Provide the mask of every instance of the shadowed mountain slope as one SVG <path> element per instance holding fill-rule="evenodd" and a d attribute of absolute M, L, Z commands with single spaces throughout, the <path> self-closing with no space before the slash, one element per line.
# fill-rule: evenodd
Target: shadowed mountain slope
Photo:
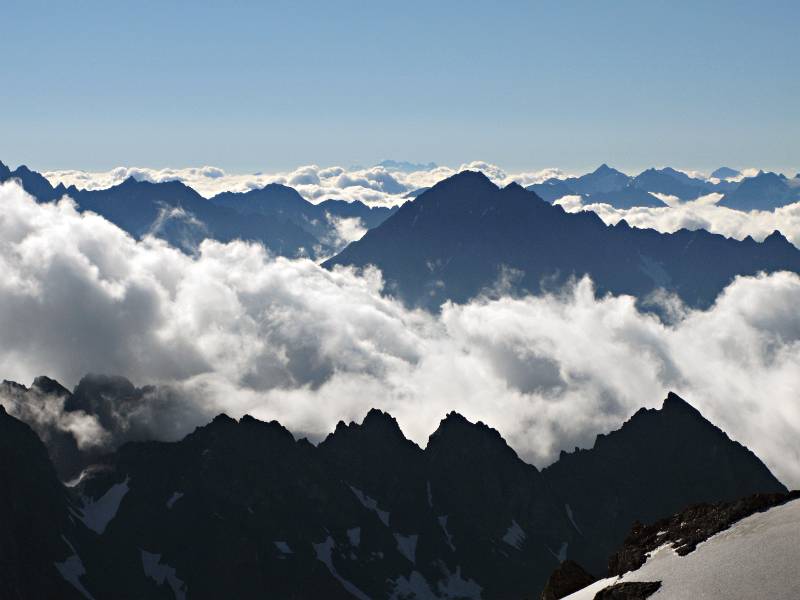
<path fill-rule="evenodd" d="M 777 231 L 760 244 L 749 238 L 741 242 L 702 230 L 682 230 L 669 234 L 629 227 L 624 221 L 609 227 L 593 212 L 568 213 L 515 184 L 500 189 L 480 173 L 466 171 L 443 181 L 414 200 L 403 205 L 393 216 L 323 264 L 329 268 L 339 264 L 363 267 L 373 263 L 382 270 L 389 291 L 411 305 L 435 308 L 447 299 L 462 303 L 497 286 L 498 282 L 519 292 L 539 293 L 559 287 L 573 277 L 590 275 L 598 293 L 630 294 L 642 298 L 661 288 L 674 293 L 692 307 L 708 307 L 735 276 L 782 270 L 800 272 L 800 251 Z"/>
<path fill-rule="evenodd" d="M 30 469 L 39 474 L 27 484 L 0 488 L 0 502 L 17 505 L 21 524 L 30 505 L 42 514 L 43 539 L 53 541 L 32 561 L 58 585 L 60 572 L 52 564 L 74 554 L 82 566 L 71 580 L 98 598 L 174 597 L 179 598 L 254 597 L 399 598 L 536 598 L 552 570 L 569 557 L 601 576 L 607 558 L 624 538 L 634 520 L 671 514 L 697 501 L 719 501 L 759 492 L 786 491 L 753 454 L 731 440 L 677 396 L 670 395 L 660 410 L 640 410 L 620 430 L 598 438 L 594 448 L 565 455 L 542 472 L 521 460 L 494 429 L 453 412 L 444 418 L 424 449 L 407 440 L 391 415 L 372 409 L 361 423 L 342 424 L 317 447 L 295 438 L 277 422 L 266 423 L 247 416 L 237 421 L 222 414 L 178 442 L 130 442 L 98 460 L 74 489 L 61 487 L 34 432 L 2 411 L 0 440 L 13 439 L 7 431 L 23 431 L 27 441 L 1 446 L 4 467 L 24 476 Z M 4 548 L 24 546 L 27 534 L 22 528 L 9 531 Z M 61 539 L 69 539 L 73 549 L 58 546 Z"/>

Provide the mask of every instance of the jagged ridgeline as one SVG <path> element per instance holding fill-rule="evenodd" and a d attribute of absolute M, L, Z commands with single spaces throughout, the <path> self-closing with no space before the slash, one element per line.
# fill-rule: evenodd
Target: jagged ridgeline
<path fill-rule="evenodd" d="M 513 293 L 538 293 L 557 290 L 571 278 L 590 275 L 598 293 L 629 294 L 643 300 L 659 289 L 676 295 L 690 307 L 707 308 L 736 276 L 785 270 L 800 273 L 800 251 L 776 230 L 760 244 L 749 237 L 740 241 L 703 230 L 682 230 L 668 234 L 649 229 L 632 228 L 624 221 L 608 227 L 595 212 L 569 213 L 514 183 L 500 189 L 482 173 L 465 171 L 439 183 L 402 207 L 392 216 L 323 264 L 330 269 L 335 265 L 378 266 L 386 279 L 387 289 L 412 305 L 435 308 L 447 299 L 461 303 L 482 294 Z"/>
<path fill-rule="evenodd" d="M 740 241 L 700 229 L 663 233 L 650 229 L 631 228 L 624 220 L 609 227 L 593 212 L 568 213 L 551 201 L 564 195 L 579 194 L 585 201 L 609 203 L 620 208 L 666 206 L 653 192 L 691 200 L 709 192 L 724 193 L 718 205 L 740 209 L 773 209 L 800 200 L 800 179 L 765 172 L 739 182 L 710 182 L 693 178 L 673 169 L 649 169 L 633 178 L 605 165 L 581 177 L 547 181 L 524 189 L 515 183 L 500 189 L 482 173 L 465 171 L 444 180 L 397 207 L 370 207 L 358 201 L 327 200 L 317 204 L 306 201 L 295 189 L 274 183 L 245 193 L 223 192 L 207 200 L 179 181 L 151 183 L 130 178 L 108 189 L 88 190 L 52 185 L 41 175 L 22 166 L 12 171 L 0 163 L 0 181 L 15 178 L 42 203 L 70 195 L 80 210 L 97 213 L 137 238 L 153 234 L 190 253 L 206 238 L 227 242 L 237 239 L 259 242 L 277 256 L 329 258 L 323 265 L 378 266 L 383 273 L 387 292 L 408 304 L 435 310 L 445 301 L 465 302 L 483 294 L 553 292 L 573 278 L 590 275 L 598 293 L 630 294 L 645 302 L 655 291 L 675 294 L 690 307 L 707 308 L 736 276 L 785 271 L 800 273 L 800 251 L 777 230 L 760 243 L 748 237 Z M 344 219 L 356 219 L 365 235 L 347 245 L 336 226 Z"/>
<path fill-rule="evenodd" d="M 361 423 L 340 424 L 319 446 L 295 437 L 277 422 L 264 423 L 246 415 L 238 421 L 222 414 L 178 442 L 130 442 L 97 460 L 72 489 L 61 485 L 43 444 L 29 426 L 0 410 L 0 508 L 7 526 L 0 528 L 0 596 L 12 598 L 498 598 L 537 598 L 550 574 L 566 558 L 573 559 L 597 577 L 604 575 L 608 557 L 623 543 L 633 521 L 651 522 L 695 503 L 732 500 L 757 492 L 786 492 L 754 454 L 728 437 L 683 400 L 671 393 L 660 410 L 640 410 L 618 430 L 598 438 L 593 448 L 563 455 L 555 464 L 541 471 L 521 460 L 494 429 L 452 413 L 443 419 L 424 449 L 405 438 L 393 416 L 372 409 Z"/>
<path fill-rule="evenodd" d="M 376 226 L 393 213 L 397 207 L 370 207 L 359 201 L 349 202 L 331 199 L 315 204 L 306 200 L 293 188 L 278 184 L 272 184 L 243 193 L 225 192 L 207 199 L 180 181 L 153 183 L 129 178 L 117 185 L 100 190 L 82 190 L 60 184 L 54 188 L 45 177 L 23 165 L 12 171 L 0 162 L 0 182 L 10 179 L 18 180 L 24 189 L 41 202 L 50 202 L 68 195 L 75 201 L 79 210 L 95 212 L 137 238 L 149 234 L 166 240 L 176 247 L 193 252 L 205 238 L 226 242 L 237 239 L 259 242 L 276 255 L 321 257 L 337 251 L 347 242 L 339 237 L 336 226 L 340 219 L 356 219 L 365 228 Z"/>

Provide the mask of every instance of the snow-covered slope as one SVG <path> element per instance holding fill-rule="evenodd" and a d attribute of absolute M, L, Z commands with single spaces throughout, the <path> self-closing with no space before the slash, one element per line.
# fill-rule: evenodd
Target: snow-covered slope
<path fill-rule="evenodd" d="M 739 599 L 768 598 L 772 600 L 797 600 L 800 595 L 800 500 L 795 501 L 749 516 L 699 545 L 695 551 L 682 557 L 666 545 L 653 552 L 643 566 L 620 577 L 603 579 L 567 597 L 570 600 L 592 600 L 597 592 L 611 585 L 631 581 L 662 581 L 662 587 L 650 597 L 654 600 L 717 599 L 734 600 Z"/>

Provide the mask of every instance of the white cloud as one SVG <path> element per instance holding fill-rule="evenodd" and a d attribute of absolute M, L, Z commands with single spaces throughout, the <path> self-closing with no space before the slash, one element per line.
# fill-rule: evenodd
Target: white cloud
<path fill-rule="evenodd" d="M 640 406 L 658 406 L 670 388 L 681 394 L 736 439 L 752 448 L 789 485 L 800 485 L 800 408 L 796 399 L 800 375 L 800 276 L 786 273 L 736 280 L 709 310 L 701 312 L 680 307 L 671 326 L 638 311 L 631 296 L 596 298 L 588 279 L 556 296 L 476 300 L 466 305 L 445 305 L 440 315 L 408 310 L 383 294 L 380 272 L 327 271 L 310 261 L 270 257 L 259 245 L 204 241 L 197 256 L 189 257 L 152 238 L 137 242 L 100 217 L 78 213 L 69 201 L 40 206 L 11 182 L 0 187 L 0 345 L 0 376 L 29 383 L 36 374 L 47 374 L 70 386 L 88 371 L 128 376 L 139 385 L 152 383 L 170 387 L 173 396 L 194 407 L 194 414 L 181 407 L 179 429 L 187 431 L 219 411 L 279 420 L 295 432 L 318 437 L 332 430 L 339 419 L 361 419 L 373 405 L 394 413 L 407 435 L 423 444 L 444 414 L 452 409 L 495 426 L 522 456 L 541 466 L 553 460 L 560 449 L 592 443 L 594 434 L 616 428 Z"/>
<path fill-rule="evenodd" d="M 790 240 L 795 246 L 800 247 L 800 203 L 795 203 L 770 211 L 757 211 L 743 212 L 716 205 L 722 195 L 714 193 L 689 202 L 676 202 L 674 198 L 658 195 L 663 200 L 668 201 L 669 207 L 654 208 L 646 207 L 637 207 L 629 209 L 617 209 L 607 204 L 582 204 L 579 196 L 568 196 L 555 202 L 569 212 L 588 210 L 596 212 L 606 224 L 615 224 L 624 218 L 633 227 L 656 229 L 662 232 L 673 232 L 683 228 L 692 230 L 703 229 L 741 240 L 749 235 L 757 241 L 761 241 L 777 229 Z"/>
<path fill-rule="evenodd" d="M 458 169 L 439 167 L 424 171 L 408 172 L 388 169 L 382 166 L 347 170 L 340 166 L 322 167 L 307 164 L 289 172 L 246 174 L 230 174 L 216 167 L 173 169 L 154 169 L 134 167 L 120 167 L 104 172 L 89 172 L 72 170 L 52 171 L 43 173 L 54 184 L 63 183 L 67 186 L 74 185 L 80 189 L 103 189 L 120 183 L 129 177 L 154 182 L 180 180 L 207 198 L 224 191 L 246 191 L 260 188 L 269 183 L 279 183 L 293 187 L 309 201 L 318 202 L 327 199 L 359 200 L 368 204 L 389 206 L 403 203 L 408 192 L 424 187 L 429 187 L 463 169 L 482 170 L 497 184 L 506 185 L 514 180 L 524 186 L 540 182 L 551 177 L 565 177 L 564 173 L 557 169 L 545 169 L 540 171 L 508 174 L 495 165 L 481 161 L 462 164 Z"/>

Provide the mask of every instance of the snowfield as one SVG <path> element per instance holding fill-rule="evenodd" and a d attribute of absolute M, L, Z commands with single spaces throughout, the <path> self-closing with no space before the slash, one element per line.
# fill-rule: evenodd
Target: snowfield
<path fill-rule="evenodd" d="M 618 578 L 603 579 L 569 596 L 565 600 L 592 600 L 597 592 L 610 585 L 627 581 L 662 581 L 662 587 L 649 598 L 656 600 L 702 600 L 706 599 L 747 600 L 766 598 L 773 600 L 797 600 L 800 596 L 800 500 L 796 500 L 761 513 L 751 515 L 700 544 L 695 551 L 683 557 L 678 556 L 670 547 L 665 545 L 653 552 L 643 566 Z"/>

